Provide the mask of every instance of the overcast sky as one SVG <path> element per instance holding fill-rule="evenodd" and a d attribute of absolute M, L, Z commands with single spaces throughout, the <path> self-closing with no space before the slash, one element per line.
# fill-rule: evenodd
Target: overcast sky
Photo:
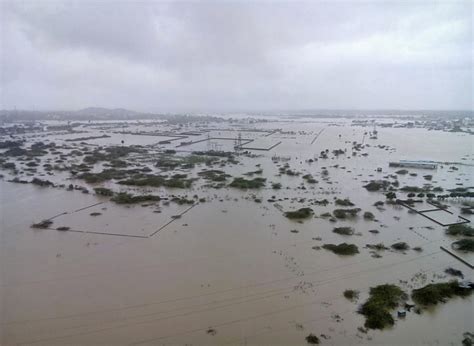
<path fill-rule="evenodd" d="M 469 1 L 390 1 L 365 2 L 349 1 L 273 2 L 269 1 L 213 2 L 101 1 L 0 1 L 1 50 L 0 109 L 77 109 L 90 106 L 121 107 L 144 111 L 281 110 L 286 109 L 473 109 L 473 2 Z"/>

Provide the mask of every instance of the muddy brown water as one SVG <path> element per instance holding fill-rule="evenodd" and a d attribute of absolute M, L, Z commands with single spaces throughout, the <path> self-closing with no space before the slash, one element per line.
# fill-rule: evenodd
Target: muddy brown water
<path fill-rule="evenodd" d="M 293 134 L 276 133 L 267 137 L 249 133 L 263 146 L 282 141 L 274 150 L 254 152 L 260 157 L 239 159 L 242 164 L 220 168 L 235 176 L 261 168 L 268 182 L 282 182 L 282 190 L 263 189 L 243 191 L 227 188 L 217 190 L 204 187 L 200 180 L 189 191 L 158 189 L 146 189 L 161 194 L 197 195 L 206 199 L 169 224 L 173 217 L 189 207 L 159 204 L 127 207 L 115 205 L 106 199 L 76 191 L 8 183 L 9 173 L 0 183 L 1 209 L 0 270 L 0 329 L 2 345 L 87 345 L 92 344 L 157 345 L 225 345 L 306 345 L 305 336 L 312 333 L 320 336 L 323 345 L 365 344 L 412 345 L 460 344 L 462 333 L 473 330 L 473 298 L 453 299 L 419 315 L 410 312 L 392 328 L 364 333 L 357 330 L 365 321 L 355 310 L 367 297 L 370 286 L 386 283 L 398 284 L 408 292 L 427 283 L 450 280 L 443 272 L 448 265 L 462 270 L 467 279 L 473 279 L 473 271 L 439 249 L 441 245 L 448 247 L 455 239 L 444 236 L 444 228 L 404 208 L 386 205 L 382 211 L 372 206 L 374 202 L 385 199 L 382 194 L 368 192 L 362 188 L 366 181 L 395 173 L 387 162 L 402 159 L 425 159 L 473 164 L 472 138 L 464 134 L 427 131 L 423 129 L 380 129 L 377 141 L 365 138 L 367 157 L 350 155 L 351 141 L 361 141 L 367 128 L 350 127 L 348 121 L 340 121 L 336 127 L 323 122 L 298 121 L 257 124 L 258 128 L 297 131 Z M 284 218 L 282 211 L 308 206 L 301 198 L 329 199 L 329 206 L 311 206 L 317 215 L 337 208 L 332 201 L 336 198 L 348 198 L 363 211 L 372 211 L 377 221 L 366 221 L 362 217 L 333 223 L 323 218 L 314 218 L 298 223 Z M 423 174 L 433 174 L 433 186 L 449 188 L 472 185 L 472 165 L 456 165 L 460 169 L 452 172 L 447 164 L 433 171 L 408 169 L 418 176 L 399 175 L 400 186 L 425 184 Z M 271 161 L 273 155 L 293 157 L 289 162 L 292 169 L 313 175 L 319 182 L 313 186 L 304 182 L 305 190 L 300 189 L 302 177 L 278 176 L 278 166 Z M 381 258 L 374 258 L 364 245 L 383 242 L 386 246 L 400 241 L 423 248 L 422 252 L 410 250 L 399 252 L 388 250 L 380 252 Z M 323 249 L 312 249 L 327 243 L 345 242 L 357 244 L 361 253 L 354 256 L 339 256 Z M 306 161 L 326 149 L 347 149 L 347 155 L 310 164 Z M 66 226 L 81 232 L 63 232 L 50 229 L 31 229 L 30 224 L 54 216 L 53 227 Z M 348 302 L 341 293 L 348 288 L 361 291 L 358 302 Z M 353 226 L 357 235 L 345 236 L 332 233 L 333 227 Z M 125 140 L 144 145 L 155 143 L 148 137 L 143 144 L 140 136 L 128 135 Z M 66 173 L 44 177 L 57 182 L 70 182 Z M 450 211 L 459 216 L 460 201 L 447 201 Z M 119 144 L 120 135 L 113 135 L 102 144 Z M 324 166 L 329 170 L 329 184 L 320 174 Z M 186 150 L 206 150 L 206 142 Z M 325 129 L 312 146 L 311 141 L 321 129 Z M 386 145 L 395 150 L 377 149 L 378 144 Z M 474 255 L 461 255 L 473 264 Z M 216 137 L 224 125 L 215 124 Z M 253 194 L 262 199 L 262 203 L 253 202 Z M 108 182 L 113 189 L 127 189 Z M 195 176 L 204 166 L 190 171 Z M 91 136 L 102 132 L 88 129 Z M 52 134 L 47 140 L 59 142 Z M 173 149 L 178 143 L 162 146 Z M 149 236 L 169 222 L 159 233 Z M 380 230 L 378 234 L 369 233 L 371 229 Z M 267 202 L 274 196 L 277 202 Z M 100 202 L 104 203 L 77 211 Z"/>

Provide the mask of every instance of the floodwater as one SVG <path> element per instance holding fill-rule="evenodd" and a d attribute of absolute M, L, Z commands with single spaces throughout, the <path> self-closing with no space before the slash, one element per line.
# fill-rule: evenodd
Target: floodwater
<path fill-rule="evenodd" d="M 306 345 L 305 337 L 310 333 L 318 335 L 323 345 L 369 344 L 374 345 L 459 345 L 463 332 L 473 332 L 473 298 L 454 298 L 419 315 L 412 312 L 388 329 L 364 333 L 357 329 L 365 323 L 356 308 L 368 298 L 369 287 L 386 283 L 397 284 L 407 292 L 430 283 L 451 280 L 443 271 L 449 266 L 463 271 L 466 279 L 474 280 L 473 270 L 442 250 L 457 239 L 444 234 L 444 227 L 401 206 L 389 205 L 377 209 L 373 204 L 386 198 L 381 192 L 369 192 L 361 186 L 372 180 L 381 179 L 399 169 L 388 167 L 388 162 L 403 159 L 422 159 L 453 163 L 440 165 L 436 170 L 408 169 L 410 174 L 398 175 L 400 186 L 420 186 L 427 183 L 447 189 L 472 186 L 473 166 L 472 138 L 468 134 L 400 128 L 378 128 L 378 140 L 365 135 L 371 128 L 350 126 L 350 121 L 300 119 L 296 121 L 273 121 L 248 125 L 244 129 L 257 128 L 265 132 L 242 131 L 242 138 L 256 139 L 248 146 L 266 148 L 282 142 L 269 151 L 255 150 L 256 157 L 238 156 L 239 164 L 214 167 L 234 176 L 261 169 L 267 181 L 265 189 L 208 188 L 202 179 L 195 181 L 190 189 L 128 188 L 111 181 L 97 185 L 89 185 L 62 172 L 41 176 L 40 168 L 35 175 L 19 177 L 29 180 L 34 176 L 65 184 L 71 183 L 89 187 L 106 186 L 116 190 L 206 198 L 195 206 L 161 203 L 127 206 L 113 204 L 108 198 L 64 189 L 11 183 L 8 170 L 0 184 L 1 207 L 0 262 L 0 339 L 2 345 L 271 345 Z M 158 173 L 152 162 L 162 149 L 176 149 L 181 156 L 195 150 L 233 150 L 235 140 L 215 139 L 177 148 L 180 141 L 157 145 L 164 137 L 112 133 L 110 138 L 85 140 L 86 144 L 67 142 L 63 139 L 110 134 L 106 131 L 85 126 L 81 134 L 25 138 L 29 141 L 53 142 L 69 147 L 58 150 L 66 152 L 76 147 L 106 145 L 147 145 L 152 157 L 136 157 L 134 163 L 148 166 Z M 359 217 L 334 223 L 323 217 L 314 217 L 300 223 L 286 219 L 282 212 L 310 206 L 317 216 L 335 210 L 334 198 L 349 198 L 357 207 L 375 214 L 375 221 Z M 211 124 L 180 127 L 134 125 L 134 131 L 202 131 L 201 135 L 185 139 L 194 141 L 217 137 L 235 138 L 243 126 L 230 123 Z M 401 240 L 424 251 L 381 251 L 376 258 L 366 244 L 384 243 L 387 247 Z M 356 244 L 361 252 L 354 256 L 340 256 L 318 247 L 328 243 L 338 244 L 343 242 Z M 437 212 L 436 218 L 448 223 L 460 216 L 461 200 L 443 200 L 453 214 Z M 67 226 L 73 231 L 30 228 L 30 224 L 53 217 L 54 227 Z M 347 149 L 345 154 L 309 163 L 325 149 Z M 332 233 L 333 227 L 352 226 L 356 234 L 349 236 Z M 345 289 L 360 290 L 358 302 L 350 302 L 342 295 Z M 287 162 L 300 176 L 279 175 L 279 168 Z M 351 150 L 353 140 L 368 145 L 352 157 Z M 193 177 L 207 166 L 199 165 L 185 172 Z M 301 177 L 310 173 L 319 183 L 307 184 Z M 309 204 L 311 199 L 330 200 L 327 206 Z M 473 254 L 457 253 L 467 261 L 474 264 Z M 271 189 L 271 182 L 281 182 L 282 190 Z M 423 203 L 415 207 L 419 210 L 433 208 Z M 290 161 L 273 162 L 272 157 L 279 157 Z M 70 157 L 71 162 L 80 163 L 82 159 Z M 431 182 L 424 179 L 425 174 L 433 175 Z M 54 155 L 49 154 L 41 160 L 52 159 Z"/>

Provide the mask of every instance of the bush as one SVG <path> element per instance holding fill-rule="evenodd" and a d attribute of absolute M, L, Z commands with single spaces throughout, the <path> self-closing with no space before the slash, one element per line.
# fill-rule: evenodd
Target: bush
<path fill-rule="evenodd" d="M 37 223 L 31 225 L 32 228 L 45 229 L 50 227 L 53 223 L 53 221 L 49 220 L 42 220 L 41 222 Z"/>
<path fill-rule="evenodd" d="M 355 290 L 345 290 L 343 293 L 344 297 L 349 300 L 354 300 L 358 299 L 359 295 L 359 291 Z"/>
<path fill-rule="evenodd" d="M 392 248 L 396 250 L 402 251 L 407 250 L 409 249 L 409 245 L 405 242 L 399 242 L 391 245 L 391 249 Z"/>
<path fill-rule="evenodd" d="M 243 189 L 247 189 L 260 188 L 264 186 L 265 186 L 266 179 L 264 178 L 259 177 L 249 180 L 239 177 L 238 178 L 234 178 L 233 182 L 229 185 L 231 187 Z"/>
<path fill-rule="evenodd" d="M 369 191 L 378 191 L 381 189 L 385 190 L 389 187 L 390 183 L 389 181 L 385 180 L 381 180 L 379 181 L 371 181 L 367 184 L 362 187 L 366 188 Z"/>
<path fill-rule="evenodd" d="M 314 179 L 314 178 L 311 174 L 307 174 L 302 177 L 302 178 L 308 182 L 308 183 L 313 184 L 317 183 L 318 181 Z"/>
<path fill-rule="evenodd" d="M 118 204 L 131 204 L 144 202 L 155 201 L 159 201 L 162 199 L 158 196 L 150 195 L 146 195 L 134 196 L 130 194 L 123 192 L 118 194 L 110 200 Z"/>
<path fill-rule="evenodd" d="M 419 289 L 413 290 L 412 294 L 412 298 L 415 303 L 426 306 L 429 305 L 435 305 L 448 299 L 454 296 L 466 296 L 471 294 L 473 290 L 459 287 L 459 284 L 457 280 L 453 281 L 442 283 L 429 284 Z"/>
<path fill-rule="evenodd" d="M 336 209 L 333 211 L 333 215 L 337 218 L 341 219 L 345 219 L 347 217 L 354 217 L 362 210 L 359 208 L 353 208 L 351 209 Z"/>
<path fill-rule="evenodd" d="M 114 192 L 108 188 L 98 187 L 99 188 L 94 188 L 94 190 L 97 195 L 108 196 L 113 196 Z"/>
<path fill-rule="evenodd" d="M 148 175 L 141 178 L 136 178 L 119 181 L 118 183 L 123 185 L 136 186 L 166 187 L 171 188 L 187 188 L 191 186 L 193 179 L 186 179 L 186 175 L 176 175 L 169 178 L 163 176 L 157 175 Z"/>
<path fill-rule="evenodd" d="M 364 211 L 363 217 L 364 219 L 369 220 L 373 220 L 375 219 L 375 215 L 371 212 L 367 211 L 365 213 Z"/>
<path fill-rule="evenodd" d="M 309 345 L 310 344 L 316 345 L 320 343 L 319 338 L 315 335 L 311 333 L 307 336 L 306 337 L 305 339 Z"/>
<path fill-rule="evenodd" d="M 353 235 L 354 233 L 354 229 L 351 227 L 337 227 L 333 229 L 333 232 L 342 235 Z"/>
<path fill-rule="evenodd" d="M 304 208 L 301 208 L 295 211 L 289 211 L 284 214 L 287 218 L 292 219 L 303 219 L 308 218 L 313 215 L 313 210 L 310 208 L 306 208 L 308 207 Z"/>
<path fill-rule="evenodd" d="M 454 236 L 466 236 L 470 237 L 474 236 L 474 228 L 466 224 L 459 224 L 455 225 L 450 225 L 446 231 L 446 234 Z"/>
<path fill-rule="evenodd" d="M 366 317 L 365 326 L 366 328 L 375 329 L 381 329 L 394 324 L 394 320 L 390 312 L 392 310 L 398 306 L 399 302 L 407 297 L 406 293 L 399 288 L 397 285 L 385 284 L 370 288 L 369 298 L 361 307 L 359 311 L 362 314 Z"/>
<path fill-rule="evenodd" d="M 281 189 L 282 185 L 281 183 L 272 183 L 272 189 Z"/>
<path fill-rule="evenodd" d="M 452 242 L 452 247 L 457 250 L 468 252 L 474 252 L 474 240 L 465 238 L 466 239 L 462 239 L 453 243 Z"/>
<path fill-rule="evenodd" d="M 348 198 L 344 199 L 336 199 L 335 204 L 341 206 L 354 206 L 354 202 L 353 204 Z"/>
<path fill-rule="evenodd" d="M 324 244 L 322 247 L 327 250 L 331 251 L 336 254 L 343 255 L 354 255 L 358 253 L 359 253 L 358 248 L 357 246 L 353 244 L 342 243 L 338 245 L 332 244 Z"/>

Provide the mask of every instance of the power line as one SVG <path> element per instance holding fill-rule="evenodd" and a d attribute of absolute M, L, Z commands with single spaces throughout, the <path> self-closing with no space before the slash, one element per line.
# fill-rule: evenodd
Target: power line
<path fill-rule="evenodd" d="M 32 344 L 40 342 L 44 342 L 71 337 L 87 335 L 98 333 L 109 330 L 136 325 L 145 324 L 178 317 L 182 317 L 223 308 L 261 299 L 265 299 L 265 297 L 260 297 L 241 302 L 229 304 L 207 309 L 203 309 L 175 315 L 139 322 L 122 324 L 110 327 L 106 327 L 90 331 L 80 332 L 73 334 L 48 338 L 40 339 L 28 342 L 25 344 Z M 373 272 L 373 271 L 391 267 L 404 263 L 408 263 L 414 261 L 436 254 L 443 252 L 441 251 L 437 251 L 407 260 L 388 264 L 373 268 L 352 273 L 349 275 L 332 278 L 326 281 L 318 282 L 316 281 L 312 287 L 316 287 L 340 280 L 359 275 L 365 272 Z M 172 337 L 168 336 L 166 337 L 162 337 L 141 341 L 133 344 L 139 344 L 151 341 L 155 341 L 163 338 Z M 271 314 L 300 307 L 300 305 L 292 307 L 283 309 Z M 302 306 L 314 305 L 317 301 L 315 302 L 301 305 Z M 281 294 L 280 292 L 275 295 Z M 265 316 L 266 314 L 260 315 Z"/>

